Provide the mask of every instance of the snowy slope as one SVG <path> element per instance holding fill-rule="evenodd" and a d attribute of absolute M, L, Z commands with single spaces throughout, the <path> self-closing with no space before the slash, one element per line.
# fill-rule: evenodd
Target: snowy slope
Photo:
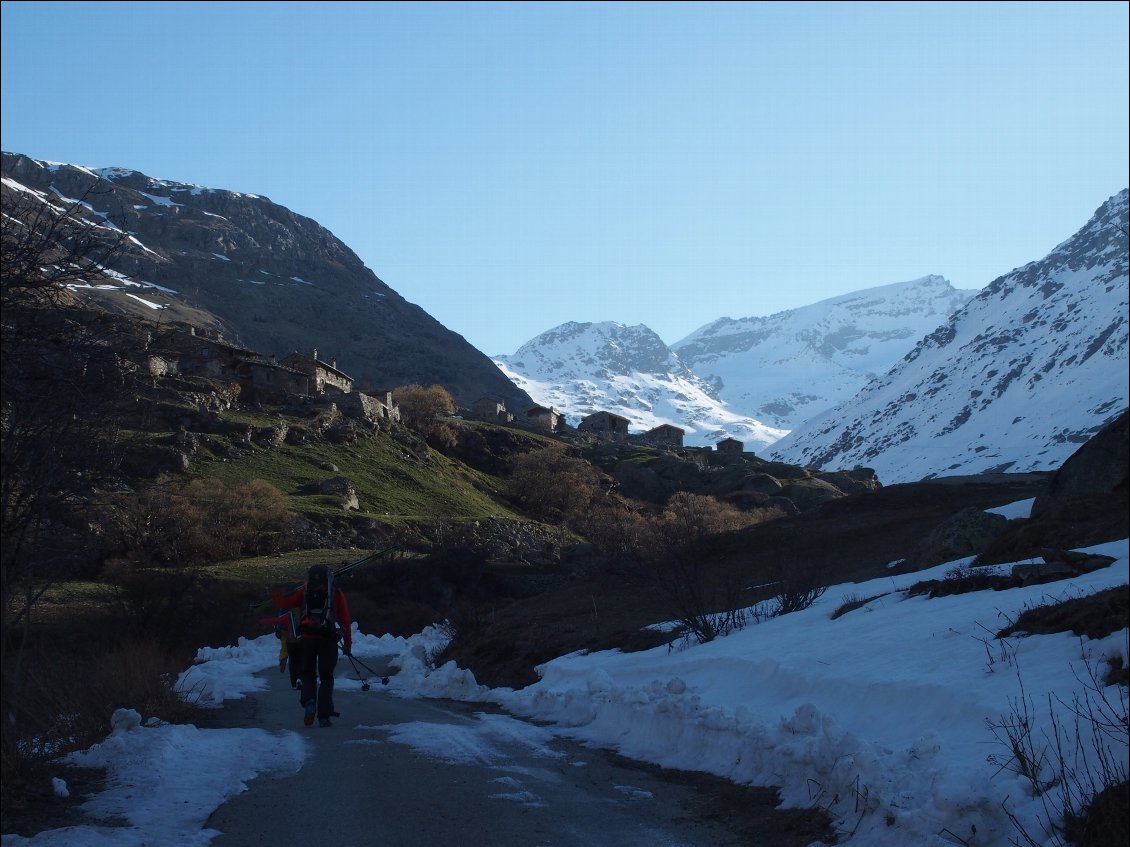
<path fill-rule="evenodd" d="M 858 291 L 766 317 L 722 318 L 705 326 L 671 347 L 687 367 L 709 382 L 730 408 L 779 428 L 793 429 L 812 417 L 852 397 L 872 379 L 883 374 L 909 352 L 917 342 L 943 324 L 978 292 L 954 289 L 942 276 L 933 276 Z"/>
<path fill-rule="evenodd" d="M 824 468 L 870 466 L 888 483 L 941 475 L 1055 470 L 1087 438 L 1120 413 L 1128 404 L 1128 329 L 1127 190 L 1104 202 L 1085 227 L 1046 256 L 995 280 L 944 325 L 923 340 L 886 375 L 865 387 L 857 396 L 805 424 L 774 446 L 773 455 L 780 460 Z"/>
<path fill-rule="evenodd" d="M 742 440 L 750 450 L 764 449 L 799 424 L 856 394 L 870 379 L 885 372 L 977 292 L 956 290 L 941 276 L 930 277 L 863 290 L 771 316 L 715 320 L 669 349 L 646 325 L 629 327 L 616 323 L 567 323 L 535 337 L 513 355 L 496 357 L 496 363 L 513 382 L 540 403 L 563 411 L 572 425 L 593 411 L 610 411 L 630 419 L 632 432 L 641 432 L 665 422 L 687 429 L 687 445 L 710 445 L 727 436 Z"/>
<path fill-rule="evenodd" d="M 708 446 L 727 436 L 743 441 L 747 450 L 757 450 L 777 441 L 786 433 L 728 409 L 707 384 L 688 369 L 654 332 L 642 325 L 630 327 L 614 322 L 590 323 L 569 322 L 536 337 L 512 355 L 496 357 L 496 364 L 537 402 L 565 413 L 568 424 L 576 426 L 582 418 L 596 411 L 610 411 L 629 419 L 631 433 L 640 433 L 665 423 L 685 429 L 684 443 L 690 446 Z"/>

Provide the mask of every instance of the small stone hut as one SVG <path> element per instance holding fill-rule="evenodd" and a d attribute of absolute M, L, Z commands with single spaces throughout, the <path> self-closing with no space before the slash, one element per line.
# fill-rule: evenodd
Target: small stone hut
<path fill-rule="evenodd" d="M 655 446 L 674 448 L 682 448 L 685 430 L 669 424 L 662 424 L 644 433 L 640 440 L 645 443 Z"/>
<path fill-rule="evenodd" d="M 336 368 L 336 359 L 328 363 L 318 359 L 318 351 L 315 347 L 308 356 L 295 352 L 281 360 L 281 365 L 306 374 L 311 379 L 310 394 L 317 395 L 336 392 L 349 393 L 352 389 L 352 378 Z"/>
<path fill-rule="evenodd" d="M 629 419 L 606 411 L 598 411 L 583 418 L 579 423 L 577 428 L 578 432 L 592 433 L 601 437 L 615 440 L 626 439 L 628 435 Z"/>
<path fill-rule="evenodd" d="M 508 411 L 504 400 L 496 395 L 486 395 L 473 402 L 471 409 L 471 413 L 474 418 L 487 421 L 501 423 L 508 423 L 512 421 L 514 416 Z"/>
<path fill-rule="evenodd" d="M 530 426 L 551 432 L 556 432 L 560 429 L 563 419 L 561 413 L 552 408 L 538 405 L 526 410 L 526 421 Z"/>

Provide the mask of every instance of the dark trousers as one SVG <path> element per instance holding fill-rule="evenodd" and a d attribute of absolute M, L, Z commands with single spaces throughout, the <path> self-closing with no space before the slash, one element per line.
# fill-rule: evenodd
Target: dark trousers
<path fill-rule="evenodd" d="M 331 717 L 335 712 L 333 702 L 334 674 L 338 658 L 338 650 L 336 638 L 330 637 L 302 638 L 301 661 L 301 701 L 304 707 L 310 700 L 315 700 L 319 719 Z"/>

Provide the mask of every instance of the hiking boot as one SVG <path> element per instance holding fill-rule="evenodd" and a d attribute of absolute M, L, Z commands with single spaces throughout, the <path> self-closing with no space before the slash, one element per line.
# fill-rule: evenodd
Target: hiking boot
<path fill-rule="evenodd" d="M 305 707 L 304 724 L 307 726 L 312 726 L 314 722 L 316 710 L 316 705 L 313 701 L 309 701 Z"/>
<path fill-rule="evenodd" d="M 329 717 L 323 717 L 318 719 L 319 726 L 324 728 L 332 726 L 332 723 Z"/>

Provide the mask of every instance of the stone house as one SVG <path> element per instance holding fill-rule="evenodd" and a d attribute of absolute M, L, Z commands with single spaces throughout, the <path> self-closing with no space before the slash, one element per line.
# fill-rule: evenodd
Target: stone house
<path fill-rule="evenodd" d="M 344 414 L 354 417 L 360 417 L 373 422 L 392 422 L 400 420 L 399 407 L 395 405 L 392 396 L 392 390 L 380 392 L 372 392 L 352 391 L 347 394 L 335 394 L 334 402 Z"/>
<path fill-rule="evenodd" d="M 744 451 L 744 443 L 731 437 L 727 437 L 716 443 L 716 451 L 720 453 L 735 454 L 742 454 Z"/>
<path fill-rule="evenodd" d="M 260 360 L 258 352 L 224 342 L 219 332 L 213 335 L 199 334 L 191 327 L 189 332 L 168 339 L 177 355 L 177 369 L 182 373 L 207 377 L 214 379 L 222 379 L 243 382 L 240 372 L 248 361 Z"/>
<path fill-rule="evenodd" d="M 276 362 L 267 360 L 255 360 L 243 362 L 238 372 L 245 379 L 254 394 L 266 400 L 282 398 L 289 394 L 310 395 L 311 378 L 301 371 L 283 366 Z"/>
<path fill-rule="evenodd" d="M 578 432 L 585 432 L 594 434 L 604 438 L 615 440 L 622 440 L 627 438 L 629 434 L 628 429 L 630 421 L 626 418 L 607 411 L 598 411 L 583 418 L 577 426 Z"/>
<path fill-rule="evenodd" d="M 311 379 L 310 394 L 315 395 L 337 392 L 348 394 L 352 389 L 352 378 L 336 368 L 336 359 L 328 363 L 319 359 L 316 347 L 307 355 L 295 352 L 281 360 L 281 365 L 306 374 Z"/>
<path fill-rule="evenodd" d="M 685 430 L 669 424 L 662 424 L 640 435 L 640 441 L 655 446 L 673 448 L 682 448 Z"/>
<path fill-rule="evenodd" d="M 164 338 L 161 357 L 150 353 L 150 373 L 154 378 L 176 372 L 228 380 L 239 384 L 244 393 L 269 401 L 280 401 L 288 396 L 321 397 L 332 394 L 344 411 L 376 421 L 399 421 L 399 411 L 393 402 L 391 390 L 380 392 L 361 392 L 353 390 L 352 378 L 336 368 L 336 361 L 327 363 L 319 359 L 316 348 L 308 355 L 293 353 L 280 362 L 273 357 L 265 358 L 257 352 L 224 342 L 221 334 L 188 326 L 167 334 Z"/>
<path fill-rule="evenodd" d="M 551 432 L 557 432 L 561 427 L 563 420 L 563 415 L 551 407 L 534 406 L 526 410 L 526 423 L 533 427 Z"/>
<path fill-rule="evenodd" d="M 503 399 L 495 395 L 487 395 L 478 399 L 472 404 L 471 413 L 474 418 L 497 423 L 508 423 L 513 421 L 514 417 L 508 410 Z"/>

